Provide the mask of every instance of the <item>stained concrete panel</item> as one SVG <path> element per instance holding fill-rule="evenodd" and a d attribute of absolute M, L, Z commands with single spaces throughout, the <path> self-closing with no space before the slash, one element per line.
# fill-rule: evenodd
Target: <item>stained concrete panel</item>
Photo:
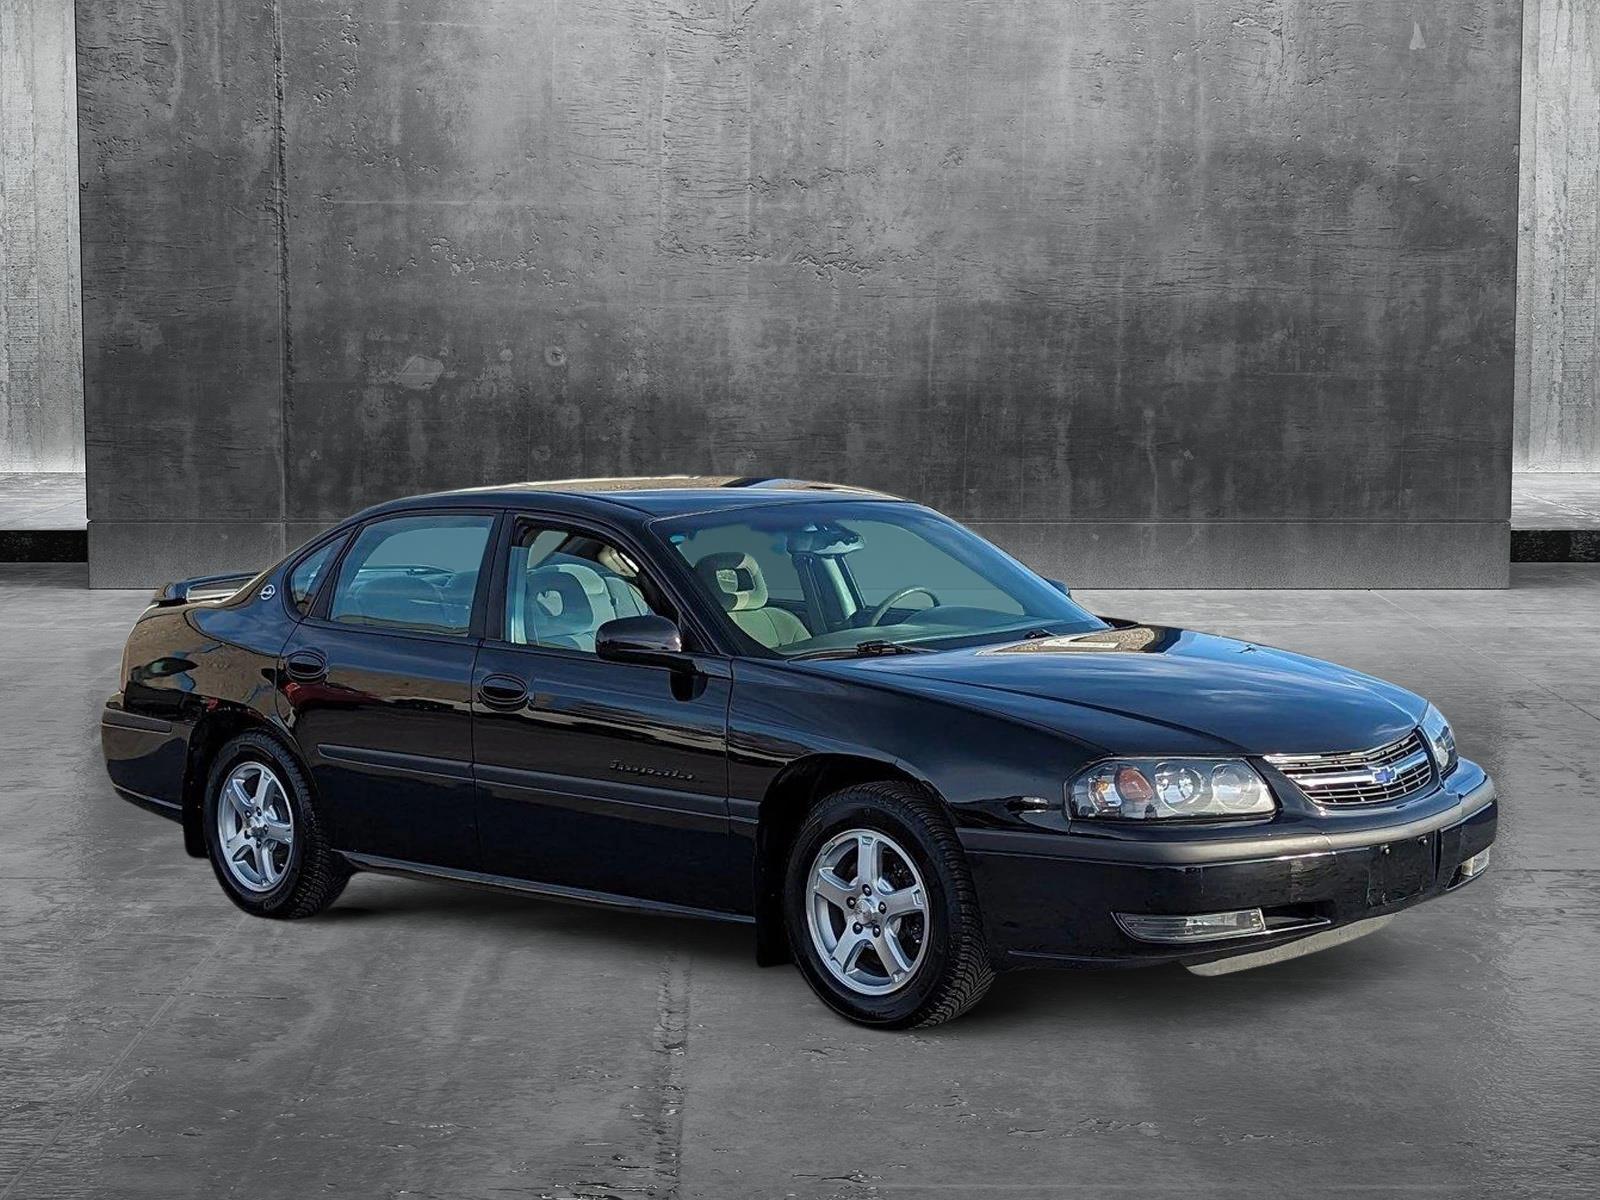
<path fill-rule="evenodd" d="M 84 460 L 75 95 L 73 60 L 73 11 L 71 0 L 6 0 L 0 7 L 0 472 L 82 473 Z"/>
<path fill-rule="evenodd" d="M 99 584 L 146 579 L 211 557 L 211 521 L 282 521 L 282 320 L 274 14 L 271 3 L 212 5 L 173 2 L 114 6 L 84 5 L 78 15 L 89 522 L 173 522 L 160 557 L 137 559 L 131 574 L 109 568 L 110 529 L 91 533 L 91 579 Z"/>
<path fill-rule="evenodd" d="M 1583 0 L 1525 0 L 1516 414 L 1514 458 L 1518 470 L 1576 472 L 1600 471 L 1600 217 L 1600 10 Z"/>
<path fill-rule="evenodd" d="M 1431 587 L 1469 589 L 1506 587 L 1511 535 L 1505 523 L 1458 521 L 1144 521 L 1088 520 L 1080 521 L 971 522 L 972 527 L 1048 577 L 1069 581 L 1117 575 L 1128 588 L 1158 588 L 1182 570 L 1195 587 L 1269 589 L 1286 587 L 1356 588 L 1389 586 L 1386 581 L 1414 573 L 1419 562 L 1428 564 Z"/>
<path fill-rule="evenodd" d="M 88 549 L 91 586 L 109 586 L 105 581 L 158 580 L 259 569 L 280 559 L 290 547 L 285 544 L 285 524 L 277 521 L 201 521 L 91 520 L 88 527 Z"/>
<path fill-rule="evenodd" d="M 1417 15 L 1381 1 L 1174 4 L 956 2 L 855 6 L 579 0 L 557 5 L 286 0 L 235 28 L 248 68 L 242 87 L 207 91 L 253 152 L 223 142 L 231 175 L 283 223 L 282 253 L 230 216 L 217 274 L 260 343 L 234 329 L 252 386 L 211 413 L 224 435 L 281 436 L 253 471 L 229 454 L 205 502 L 179 486 L 160 498 L 107 493 L 108 513 L 323 522 L 398 493 L 511 479 L 669 470 L 807 475 L 870 484 L 932 503 L 989 529 L 1025 521 L 1041 561 L 1083 560 L 1082 583 L 1330 580 L 1326 563 L 1362 563 L 1348 584 L 1504 584 L 1510 458 L 1519 36 L 1515 6 L 1451 0 Z M 118 431 L 154 404 L 144 374 L 168 370 L 148 351 L 106 416 Z M 1154 565 L 1150 537 L 1103 538 L 1093 559 L 1079 556 L 1085 523 L 1131 528 L 1177 522 Z M 138 310 L 174 271 L 157 238 L 143 237 L 154 273 L 127 293 Z M 182 342 L 221 320 L 197 304 L 174 319 Z M 194 445 L 173 448 L 174 481 L 200 474 Z M 179 204 L 217 212 L 214 178 Z M 1390 528 L 1410 521 L 1451 530 L 1431 540 Z M 276 373 L 264 336 L 284 316 Z M 100 76 L 89 86 L 123 94 L 131 81 Z M 282 149 L 281 209 L 277 207 L 272 144 Z M 189 368 L 223 370 L 221 345 Z"/>

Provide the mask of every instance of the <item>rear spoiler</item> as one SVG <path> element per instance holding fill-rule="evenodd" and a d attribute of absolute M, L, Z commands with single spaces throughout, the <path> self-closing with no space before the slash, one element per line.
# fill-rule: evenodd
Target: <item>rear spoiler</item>
<path fill-rule="evenodd" d="M 169 583 L 155 591 L 152 602 L 159 607 L 203 600 L 223 599 L 230 597 L 255 578 L 257 573 L 249 572 L 194 577 Z"/>

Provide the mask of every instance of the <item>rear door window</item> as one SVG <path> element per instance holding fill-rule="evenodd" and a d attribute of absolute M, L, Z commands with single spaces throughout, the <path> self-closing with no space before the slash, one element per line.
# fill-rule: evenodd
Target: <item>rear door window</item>
<path fill-rule="evenodd" d="M 438 514 L 380 519 L 363 528 L 345 558 L 335 584 L 329 616 L 335 622 L 368 627 L 465 637 L 470 627 L 473 602 L 494 518 L 488 514 Z"/>

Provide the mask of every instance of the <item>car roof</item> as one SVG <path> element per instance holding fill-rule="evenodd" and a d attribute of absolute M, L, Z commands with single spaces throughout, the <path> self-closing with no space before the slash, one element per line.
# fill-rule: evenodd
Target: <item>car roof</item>
<path fill-rule="evenodd" d="M 387 511 L 425 506 L 454 507 L 516 505 L 559 497 L 576 502 L 573 511 L 590 508 L 628 509 L 650 518 L 755 506 L 831 499 L 906 502 L 902 497 L 856 486 L 787 478 L 679 475 L 675 476 L 611 477 L 522 482 L 453 490 L 393 500 L 365 510 L 360 516 L 367 517 Z"/>

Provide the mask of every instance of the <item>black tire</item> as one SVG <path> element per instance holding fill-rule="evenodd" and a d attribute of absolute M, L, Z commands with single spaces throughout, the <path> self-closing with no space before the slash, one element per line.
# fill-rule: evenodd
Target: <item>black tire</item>
<path fill-rule="evenodd" d="M 297 760 L 273 736 L 255 731 L 243 733 L 226 743 L 213 759 L 208 775 L 201 819 L 210 861 L 223 890 L 238 907 L 255 916 L 283 919 L 306 918 L 324 910 L 337 899 L 354 871 L 331 847 L 313 801 L 310 785 Z M 270 891 L 248 891 L 235 881 L 223 861 L 217 814 L 222 787 L 233 771 L 247 762 L 263 763 L 278 777 L 292 811 L 294 832 L 282 878 Z"/>
<path fill-rule="evenodd" d="M 804 821 L 790 850 L 784 889 L 784 919 L 795 960 L 812 989 L 828 1006 L 849 1019 L 868 1026 L 892 1029 L 940 1024 L 961 1014 L 981 1000 L 995 976 L 970 871 L 956 834 L 940 803 L 924 790 L 908 783 L 883 781 L 850 786 L 823 799 Z M 864 995 L 846 986 L 826 967 L 808 926 L 811 868 L 818 853 L 841 832 L 862 828 L 887 835 L 913 858 L 927 894 L 927 916 L 921 930 L 923 950 L 909 981 L 885 995 Z"/>

